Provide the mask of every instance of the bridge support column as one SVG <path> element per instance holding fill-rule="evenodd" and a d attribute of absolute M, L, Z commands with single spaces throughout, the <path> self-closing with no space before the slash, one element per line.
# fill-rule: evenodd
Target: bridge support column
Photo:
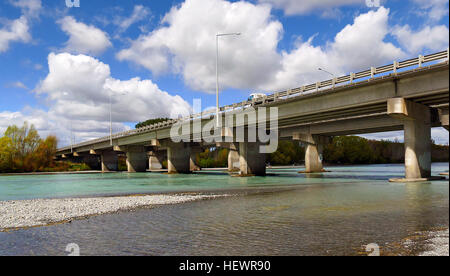
<path fill-rule="evenodd" d="M 170 143 L 167 148 L 168 158 L 168 174 L 185 173 L 190 173 L 191 148 L 189 144 L 180 142 L 181 143 Z"/>
<path fill-rule="evenodd" d="M 405 171 L 406 179 L 393 179 L 390 181 L 421 181 L 430 179 L 431 175 L 431 115 L 430 108 L 424 105 L 405 100 L 404 98 L 394 98 L 388 100 L 388 114 L 395 118 L 403 121 L 404 127 L 405 153 Z"/>
<path fill-rule="evenodd" d="M 103 151 L 101 154 L 101 164 L 102 172 L 117 171 L 118 171 L 118 157 L 116 152 L 112 151 Z"/>
<path fill-rule="evenodd" d="M 260 142 L 239 142 L 239 150 L 240 176 L 266 176 L 266 154 L 260 153 Z"/>
<path fill-rule="evenodd" d="M 140 172 L 146 172 L 148 163 L 147 154 L 144 146 L 127 146 L 126 151 L 126 155 L 127 157 L 126 162 L 128 170 L 129 173 Z"/>
<path fill-rule="evenodd" d="M 449 130 L 449 109 L 448 107 L 446 108 L 440 108 L 438 109 L 439 113 L 439 116 L 441 124 L 448 132 Z"/>
<path fill-rule="evenodd" d="M 330 141 L 329 137 L 324 136 L 307 134 L 301 133 L 295 133 L 293 139 L 293 140 L 297 140 L 302 142 L 306 144 L 305 157 L 305 173 L 310 173 L 325 172 L 322 161 L 323 159 L 323 152 L 324 146 Z"/>
<path fill-rule="evenodd" d="M 163 163 L 164 159 L 162 154 L 159 152 L 155 151 L 151 151 L 149 154 L 149 169 L 152 170 L 159 170 L 163 169 Z"/>
<path fill-rule="evenodd" d="M 239 150 L 239 145 L 235 143 L 232 143 L 229 149 L 228 158 L 228 171 L 231 172 L 239 171 L 240 169 L 240 159 Z"/>
<path fill-rule="evenodd" d="M 201 152 L 201 150 L 200 148 L 196 148 L 196 149 L 191 148 L 190 157 L 190 171 L 200 171 L 201 169 L 197 164 L 197 159 L 196 157 L 197 153 Z"/>

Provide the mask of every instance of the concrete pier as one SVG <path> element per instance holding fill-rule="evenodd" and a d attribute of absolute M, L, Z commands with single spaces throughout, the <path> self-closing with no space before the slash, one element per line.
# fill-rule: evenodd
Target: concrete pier
<path fill-rule="evenodd" d="M 439 117 L 441 124 L 448 132 L 449 130 L 449 108 L 447 107 L 443 108 L 440 108 L 438 109 Z"/>
<path fill-rule="evenodd" d="M 190 157 L 190 170 L 191 172 L 196 171 L 200 171 L 201 169 L 197 164 L 197 159 L 196 157 L 197 153 L 201 152 L 201 149 L 197 149 L 195 150 L 191 148 Z"/>
<path fill-rule="evenodd" d="M 132 173 L 137 172 L 145 172 L 147 169 L 148 160 L 147 158 L 147 154 L 144 146 L 127 146 L 126 149 L 126 155 L 127 157 L 126 162 L 128 170 L 128 172 Z"/>
<path fill-rule="evenodd" d="M 171 143 L 167 146 L 168 160 L 168 174 L 183 173 L 190 173 L 191 148 L 189 143 Z"/>
<path fill-rule="evenodd" d="M 239 151 L 236 149 L 232 149 L 234 148 L 230 149 L 229 148 L 228 159 L 228 171 L 230 172 L 239 171 L 240 169 L 240 160 Z"/>
<path fill-rule="evenodd" d="M 409 101 L 403 98 L 394 98 L 388 100 L 388 114 L 393 117 L 403 122 L 404 126 L 405 154 L 405 173 L 406 179 L 410 181 L 413 180 L 422 181 L 431 178 L 431 114 L 430 107 Z"/>
<path fill-rule="evenodd" d="M 305 157 L 305 173 L 311 173 L 324 172 L 323 165 L 323 150 L 325 145 L 330 142 L 329 137 L 317 135 L 312 135 L 308 133 L 307 134 L 303 133 L 297 133 L 293 136 L 293 140 L 301 141 L 306 144 Z"/>
<path fill-rule="evenodd" d="M 101 166 L 102 172 L 117 171 L 118 171 L 118 157 L 116 152 L 112 151 L 102 151 L 101 154 Z"/>
<path fill-rule="evenodd" d="M 261 144 L 257 142 L 239 142 L 239 152 L 240 160 L 239 158 L 240 168 L 240 175 L 243 176 L 266 176 L 266 154 L 262 154 L 259 147 Z"/>
<path fill-rule="evenodd" d="M 152 170 L 159 170 L 163 169 L 163 163 L 166 158 L 167 160 L 166 154 L 163 153 L 163 151 L 151 151 L 148 153 L 149 163 L 149 169 Z"/>

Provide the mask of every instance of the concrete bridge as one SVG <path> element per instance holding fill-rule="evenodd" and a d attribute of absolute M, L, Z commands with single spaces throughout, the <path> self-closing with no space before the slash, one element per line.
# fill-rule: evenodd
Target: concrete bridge
<path fill-rule="evenodd" d="M 323 148 L 332 136 L 363 134 L 399 130 L 404 130 L 405 144 L 405 168 L 407 180 L 423 180 L 431 177 L 431 127 L 443 127 L 449 130 L 449 50 L 387 65 L 313 84 L 273 94 L 261 99 L 220 107 L 221 123 L 214 131 L 216 138 L 223 138 L 224 142 L 203 142 L 197 138 L 202 134 L 202 127 L 215 122 L 214 113 L 210 110 L 181 119 L 168 121 L 58 149 L 57 154 L 59 158 L 78 158 L 94 164 L 99 161 L 102 171 L 115 171 L 118 167 L 118 154 L 126 155 L 128 172 L 140 172 L 161 167 L 161 162 L 167 158 L 169 173 L 188 173 L 196 169 L 194 156 L 202 147 L 215 146 L 229 149 L 228 170 L 239 170 L 241 175 L 265 175 L 266 169 L 265 154 L 259 151 L 259 146 L 264 143 L 254 141 L 245 136 L 244 140 L 237 140 L 236 129 L 243 128 L 247 130 L 256 124 L 257 119 L 246 115 L 241 123 L 231 118 L 245 114 L 249 109 L 260 113 L 259 107 L 277 107 L 278 119 L 275 127 L 267 123 L 268 130 L 276 131 L 277 138 L 297 140 L 306 144 L 305 164 L 307 173 L 323 172 L 321 156 Z M 179 133 L 180 141 L 174 142 L 171 136 L 171 130 L 176 124 L 190 130 L 187 134 Z"/>

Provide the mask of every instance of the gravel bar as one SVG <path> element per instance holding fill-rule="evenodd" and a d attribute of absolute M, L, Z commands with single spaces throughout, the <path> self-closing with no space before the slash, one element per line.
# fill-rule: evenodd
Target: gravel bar
<path fill-rule="evenodd" d="M 420 256 L 449 256 L 449 229 L 446 229 L 448 230 L 435 232 L 430 233 L 430 238 L 427 242 L 428 247 L 428 251 L 421 253 Z"/>
<path fill-rule="evenodd" d="M 123 210 L 130 210 L 143 207 L 151 207 L 161 205 L 176 204 L 207 199 L 211 199 L 225 196 L 223 195 L 148 195 L 144 196 L 128 196 L 106 197 L 84 198 L 46 199 L 23 200 L 13 201 L 0 201 L 0 231 L 5 231 L 38 226 L 42 226 L 64 222 L 69 222 L 74 219 L 85 218 L 90 216 L 116 212 Z"/>

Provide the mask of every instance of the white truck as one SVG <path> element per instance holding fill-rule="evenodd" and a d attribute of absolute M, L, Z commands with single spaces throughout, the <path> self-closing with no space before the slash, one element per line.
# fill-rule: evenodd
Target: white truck
<path fill-rule="evenodd" d="M 266 94 L 260 93 L 254 93 L 250 94 L 250 95 L 248 99 L 248 101 L 252 101 L 264 98 L 265 96 L 266 98 Z"/>

